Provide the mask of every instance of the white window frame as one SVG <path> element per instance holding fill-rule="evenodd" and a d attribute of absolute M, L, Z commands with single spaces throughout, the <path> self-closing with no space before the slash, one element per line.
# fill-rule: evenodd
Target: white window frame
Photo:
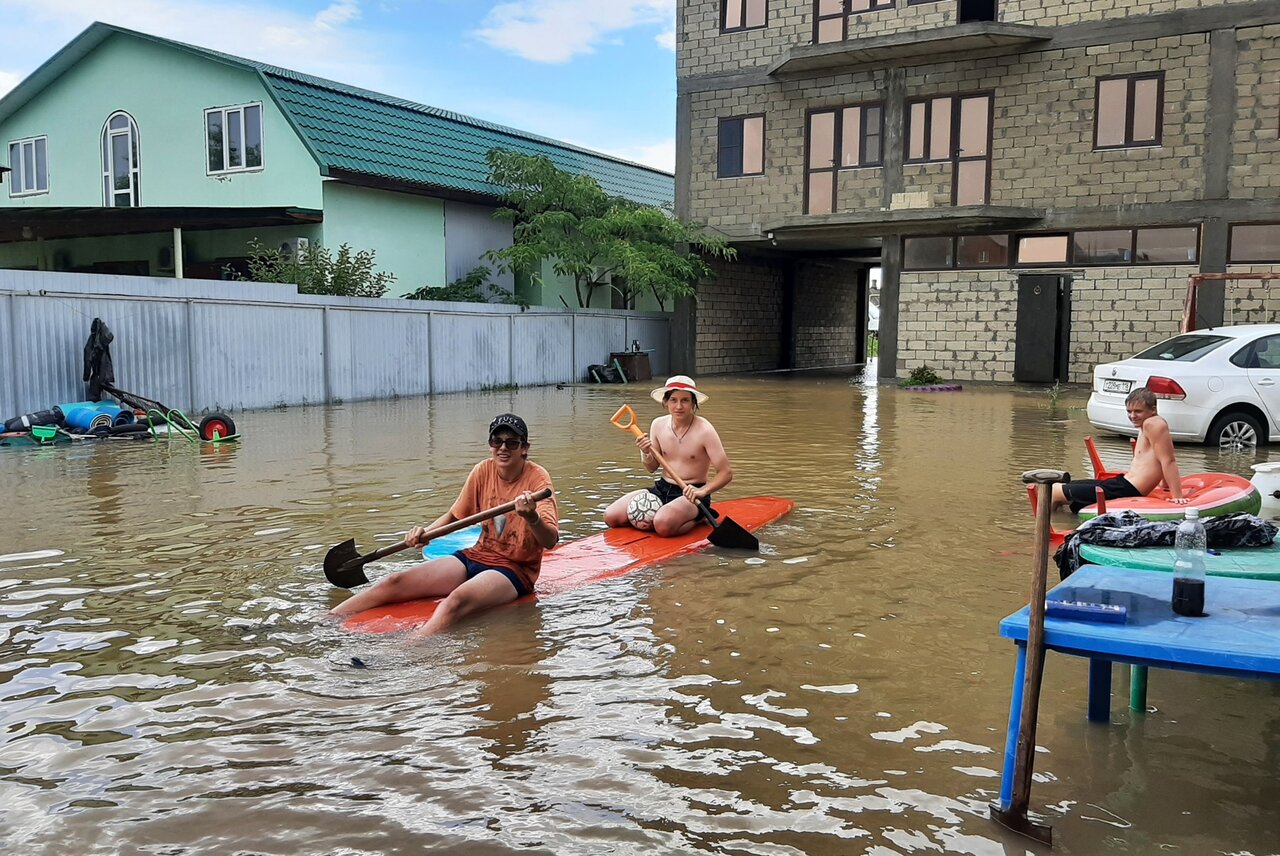
<path fill-rule="evenodd" d="M 101 138 L 101 149 L 103 157 L 103 168 L 102 175 L 105 207 L 124 207 L 115 205 L 115 197 L 124 192 L 115 188 L 113 137 L 124 135 L 128 141 L 130 186 L 128 190 L 131 202 L 129 207 L 138 207 L 142 205 L 140 188 L 141 154 L 140 130 L 133 116 L 126 111 L 118 110 L 110 114 L 104 123 Z M 123 116 L 129 121 L 124 129 L 111 129 L 111 122 L 118 116 Z"/>
<path fill-rule="evenodd" d="M 7 148 L 10 156 L 10 178 L 9 196 L 15 198 L 40 195 L 49 193 L 48 146 L 47 134 L 10 141 Z M 38 186 L 39 172 L 36 163 L 36 149 L 38 143 L 44 143 L 45 163 L 44 188 Z M 26 175 L 24 150 L 29 146 L 31 148 L 34 176 Z M 16 145 L 19 156 L 14 161 L 13 150 Z M 23 189 L 30 177 L 31 189 Z"/>
<path fill-rule="evenodd" d="M 205 143 L 205 161 L 206 175 L 212 176 L 261 171 L 265 168 L 265 113 L 262 102 L 248 102 L 246 103 L 206 109 L 203 113 L 203 131 Z M 247 150 L 246 125 L 244 119 L 245 111 L 249 108 L 257 108 L 259 117 L 260 152 L 258 165 L 248 166 L 244 163 Z M 223 147 L 223 169 L 210 169 L 209 157 L 208 119 L 211 114 L 220 114 L 224 136 Z M 242 162 L 240 166 L 228 166 L 229 152 L 227 141 L 228 115 L 238 111 L 239 115 L 242 151 L 241 158 Z"/>

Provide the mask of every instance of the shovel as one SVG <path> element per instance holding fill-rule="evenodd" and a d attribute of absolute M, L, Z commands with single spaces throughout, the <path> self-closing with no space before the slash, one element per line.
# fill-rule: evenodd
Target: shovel
<path fill-rule="evenodd" d="M 1022 694 L 1022 706 L 1015 750 L 1012 795 L 1009 803 L 990 807 L 990 817 L 1006 828 L 1045 844 L 1052 846 L 1052 827 L 1033 822 L 1028 816 L 1033 771 L 1038 710 L 1045 655 L 1044 635 L 1046 583 L 1050 534 L 1051 490 L 1054 483 L 1070 481 L 1070 474 L 1052 470 L 1026 471 L 1022 477 L 1024 484 L 1033 485 L 1036 491 L 1036 524 L 1034 540 L 1034 563 L 1030 603 L 1023 687 L 1013 687 L 1013 692 Z"/>
<path fill-rule="evenodd" d="M 697 504 L 698 510 L 713 530 L 708 539 L 712 544 L 720 547 L 755 551 L 759 551 L 759 542 L 757 538 L 730 518 L 726 517 L 717 521 L 705 499 Z M 617 427 L 631 432 L 638 438 L 644 434 L 636 424 L 636 414 L 629 405 L 623 405 L 613 416 L 610 421 Z M 657 448 L 651 448 L 651 452 L 666 476 L 673 480 L 683 491 L 688 485 L 668 465 Z"/>
<path fill-rule="evenodd" d="M 382 559 L 397 552 L 411 548 L 409 544 L 403 541 L 362 556 L 357 551 L 354 539 L 349 539 L 329 549 L 324 561 L 324 573 L 331 584 L 343 588 L 352 588 L 369 582 L 363 570 L 365 564 Z M 515 509 L 516 503 L 513 501 L 428 530 L 426 534 L 429 540 L 466 528 L 475 524 L 507 513 Z M 535 502 L 549 498 L 553 492 L 550 487 L 532 494 Z"/>

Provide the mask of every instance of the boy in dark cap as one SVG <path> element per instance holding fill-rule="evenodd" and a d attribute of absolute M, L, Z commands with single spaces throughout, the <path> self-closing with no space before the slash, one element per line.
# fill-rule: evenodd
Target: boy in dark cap
<path fill-rule="evenodd" d="M 334 608 L 332 614 L 347 615 L 385 604 L 432 597 L 444 597 L 430 620 L 414 635 L 429 635 L 442 631 L 461 618 L 532 593 L 540 569 L 543 550 L 553 547 L 558 539 L 558 507 L 554 496 L 534 503 L 532 494 L 553 485 L 546 469 L 528 459 L 529 437 L 527 426 L 519 416 L 508 413 L 497 416 L 489 426 L 490 457 L 474 466 L 452 508 L 428 527 L 412 527 L 404 541 L 417 548 L 427 543 L 426 531 L 514 500 L 515 511 L 483 522 L 480 540 L 472 547 L 393 574 Z"/>

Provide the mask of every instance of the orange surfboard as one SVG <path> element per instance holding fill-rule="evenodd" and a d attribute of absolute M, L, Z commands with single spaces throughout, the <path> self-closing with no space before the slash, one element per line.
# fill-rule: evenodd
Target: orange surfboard
<path fill-rule="evenodd" d="M 618 528 L 559 545 L 545 554 L 534 594 L 520 600 L 529 601 L 540 595 L 553 595 L 599 581 L 623 575 L 638 568 L 709 547 L 710 526 L 701 524 L 684 534 L 673 537 L 661 537 L 631 528 Z M 342 626 L 358 632 L 385 633 L 407 630 L 428 620 L 435 611 L 439 599 L 424 599 L 369 609 L 349 617 Z M 713 507 L 723 517 L 728 516 L 749 532 L 778 519 L 790 512 L 795 504 L 790 500 L 767 496 L 717 501 Z"/>

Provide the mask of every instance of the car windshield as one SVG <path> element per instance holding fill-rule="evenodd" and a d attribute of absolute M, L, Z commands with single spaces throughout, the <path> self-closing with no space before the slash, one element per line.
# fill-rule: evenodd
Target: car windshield
<path fill-rule="evenodd" d="M 1176 337 L 1137 354 L 1133 359 L 1166 361 L 1191 362 L 1197 360 L 1230 340 L 1230 337 L 1200 334 L 1189 334 Z"/>

